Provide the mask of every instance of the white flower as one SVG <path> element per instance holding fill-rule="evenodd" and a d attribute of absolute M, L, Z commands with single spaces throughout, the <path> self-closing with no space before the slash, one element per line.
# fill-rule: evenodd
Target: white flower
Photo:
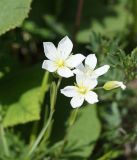
<path fill-rule="evenodd" d="M 66 36 L 60 41 L 57 48 L 55 47 L 53 43 L 49 42 L 45 42 L 43 43 L 44 47 L 44 51 L 46 56 L 49 60 L 45 60 L 42 65 L 42 68 L 48 70 L 50 72 L 57 72 L 60 76 L 68 78 L 69 77 L 73 76 L 73 71 L 72 73 L 71 69 L 79 65 L 83 61 L 85 57 L 82 54 L 70 55 L 73 47 L 73 45 L 70 39 Z"/>
<path fill-rule="evenodd" d="M 61 93 L 68 97 L 72 97 L 71 102 L 70 102 L 73 108 L 75 108 L 80 107 L 83 103 L 85 99 L 88 103 L 93 104 L 97 102 L 98 102 L 98 97 L 96 93 L 91 90 L 97 85 L 97 80 L 91 80 L 91 79 L 80 75 L 76 75 L 76 80 L 77 84 L 74 86 L 68 86 L 63 89 L 61 89 Z"/>
<path fill-rule="evenodd" d="M 95 79 L 104 74 L 108 71 L 110 67 L 109 65 L 105 65 L 101 67 L 100 67 L 97 69 L 95 69 L 97 63 L 97 59 L 95 55 L 96 54 L 91 54 L 87 56 L 85 60 L 85 66 L 81 63 L 80 65 L 76 67 L 77 68 L 73 71 L 76 75 L 78 74 L 82 74 L 84 76 L 89 76 L 93 79 Z"/>
<path fill-rule="evenodd" d="M 105 83 L 103 87 L 105 90 L 109 90 L 114 89 L 120 87 L 124 90 L 126 87 L 123 83 L 124 82 L 118 81 L 109 81 Z"/>

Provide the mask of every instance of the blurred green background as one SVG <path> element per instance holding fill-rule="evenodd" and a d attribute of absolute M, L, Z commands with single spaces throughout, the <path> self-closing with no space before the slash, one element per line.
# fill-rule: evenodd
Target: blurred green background
<path fill-rule="evenodd" d="M 102 91 L 98 91 L 100 98 L 100 102 L 96 105 L 87 105 L 80 108 L 78 119 L 69 134 L 68 143 L 59 159 L 64 160 L 133 160 L 137 160 L 137 126 L 136 122 L 137 118 L 137 80 L 137 48 L 137 0 L 0 0 L 0 160 L 28 160 L 24 158 L 29 147 L 33 142 L 47 119 L 49 108 L 49 99 L 50 95 L 49 90 L 52 81 L 56 81 L 56 78 L 51 74 L 46 84 L 46 94 L 41 105 L 40 103 L 41 87 L 42 81 L 45 71 L 41 67 L 45 57 L 43 49 L 43 42 L 51 41 L 56 45 L 67 34 L 74 44 L 73 52 L 76 53 L 80 52 L 86 55 L 93 53 L 97 54 L 99 66 L 103 64 L 108 64 L 112 67 L 106 76 L 99 78 L 100 85 L 109 80 L 120 80 L 125 82 L 127 86 L 126 92 L 117 89 L 110 92 Z M 47 141 L 40 145 L 34 154 L 30 159 L 41 160 L 56 160 L 61 142 L 66 132 L 67 120 L 72 110 L 68 99 L 59 94 L 57 101 L 56 110 L 53 121 L 48 133 L 49 137 Z M 64 79 L 62 83 L 61 88 L 67 84 L 71 84 L 69 80 Z M 5 151 L 5 139 L 6 139 L 8 150 Z M 72 77 L 71 82 L 75 81 Z"/>

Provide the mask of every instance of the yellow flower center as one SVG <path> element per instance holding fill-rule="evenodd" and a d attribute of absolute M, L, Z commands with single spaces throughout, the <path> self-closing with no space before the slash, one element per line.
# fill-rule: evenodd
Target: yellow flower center
<path fill-rule="evenodd" d="M 87 88 L 83 86 L 79 86 L 78 88 L 78 92 L 82 94 L 86 94 L 87 90 Z"/>
<path fill-rule="evenodd" d="M 56 61 L 57 66 L 59 67 L 63 67 L 64 65 L 64 60 L 60 59 Z"/>

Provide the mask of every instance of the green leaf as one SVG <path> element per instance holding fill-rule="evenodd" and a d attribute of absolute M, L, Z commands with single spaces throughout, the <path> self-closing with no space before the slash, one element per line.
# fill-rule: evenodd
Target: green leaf
<path fill-rule="evenodd" d="M 25 18 L 27 17 L 30 9 L 31 1 L 32 0 L 9 0 L 11 1 L 7 0 L 0 0 L 0 35 L 1 35 L 10 30 L 10 29 L 14 29 L 16 27 L 20 26 Z"/>
<path fill-rule="evenodd" d="M 68 138 L 68 145 L 65 150 L 72 156 L 70 157 L 78 157 L 85 158 L 89 157 L 93 150 L 97 140 L 99 138 L 101 127 L 99 120 L 97 116 L 96 110 L 96 106 L 94 105 L 88 105 L 81 108 L 79 110 L 78 116 L 77 120 L 74 125 L 70 131 Z"/>
<path fill-rule="evenodd" d="M 121 155 L 121 151 L 116 150 L 110 151 L 106 153 L 101 157 L 96 160 L 109 160 L 107 159 L 111 160 L 115 158 L 116 158 Z"/>
<path fill-rule="evenodd" d="M 135 47 L 131 53 L 131 57 L 136 61 L 137 61 L 137 46 L 136 49 Z"/>
<path fill-rule="evenodd" d="M 40 88 L 44 71 L 43 71 L 39 65 L 26 69 L 22 70 L 19 72 L 10 74 L 4 77 L 0 80 L 0 91 L 1 89 L 0 96 L 0 103 L 5 110 L 6 110 L 3 122 L 4 126 L 6 127 L 15 125 L 28 122 L 35 120 L 38 120 L 40 115 L 40 104 L 41 96 L 42 96 Z"/>
<path fill-rule="evenodd" d="M 40 111 L 39 98 L 40 100 L 39 94 L 40 88 L 36 88 L 22 94 L 19 100 L 15 103 L 11 105 L 10 106 L 7 112 L 6 116 L 3 121 L 4 127 L 12 126 L 17 124 L 29 122 L 34 120 L 38 120 L 40 117 Z"/>

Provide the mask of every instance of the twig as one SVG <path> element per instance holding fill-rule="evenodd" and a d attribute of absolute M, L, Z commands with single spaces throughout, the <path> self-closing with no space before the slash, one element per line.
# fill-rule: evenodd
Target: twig
<path fill-rule="evenodd" d="M 83 4 L 84 0 L 78 0 L 78 8 L 77 9 L 75 23 L 74 28 L 73 41 L 75 47 L 76 43 L 76 37 L 79 30 L 80 25 L 81 21 L 81 17 L 83 8 Z"/>

